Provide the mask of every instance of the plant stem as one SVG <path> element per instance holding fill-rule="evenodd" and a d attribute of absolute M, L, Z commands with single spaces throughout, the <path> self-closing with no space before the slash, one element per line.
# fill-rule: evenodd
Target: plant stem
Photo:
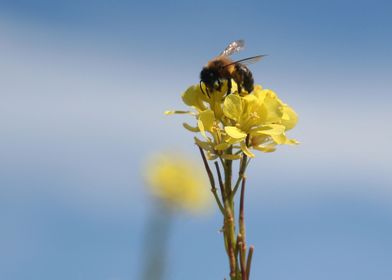
<path fill-rule="evenodd" d="M 221 174 L 218 162 L 214 162 L 216 169 L 217 174 L 218 176 L 218 180 L 220 188 L 222 200 L 225 201 L 226 197 L 225 192 L 224 183 L 223 183 Z"/>
<path fill-rule="evenodd" d="M 233 230 L 234 226 L 234 219 L 231 212 L 230 207 L 226 207 L 226 213 L 225 222 L 224 229 L 225 227 L 224 234 L 227 240 L 228 249 L 228 253 L 230 269 L 230 276 L 231 280 L 235 280 L 236 278 L 236 267 L 237 267 L 236 263 L 236 259 L 234 250 L 235 234 Z"/>
<path fill-rule="evenodd" d="M 244 245 L 246 240 L 245 235 L 245 220 L 244 207 L 244 203 L 245 189 L 246 177 L 244 177 L 242 181 L 241 193 L 240 200 L 240 204 L 239 223 L 239 231 L 243 240 Z"/>
<path fill-rule="evenodd" d="M 206 158 L 204 152 L 200 146 L 198 146 L 199 148 L 200 153 L 203 160 L 203 162 L 209 178 L 211 186 L 211 191 L 213 194 L 220 210 L 223 215 L 225 211 L 223 206 L 218 196 L 217 191 L 215 186 L 215 182 L 212 171 L 211 170 L 209 166 Z"/>
<path fill-rule="evenodd" d="M 247 267 L 246 265 L 247 280 L 249 280 L 251 265 L 252 258 L 254 249 L 253 245 L 252 247 L 251 245 L 248 252 Z"/>
<path fill-rule="evenodd" d="M 241 182 L 245 175 L 246 168 L 250 161 L 250 159 L 248 160 L 246 155 L 244 153 L 242 158 L 239 169 L 238 177 L 235 185 L 233 189 L 233 196 L 235 195 L 239 187 Z"/>
<path fill-rule="evenodd" d="M 226 211 L 225 222 L 225 229 L 224 234 L 227 241 L 229 250 L 228 254 L 230 265 L 230 276 L 232 280 L 236 279 L 238 267 L 238 264 L 235 252 L 236 243 L 235 228 L 234 200 L 233 200 L 231 184 L 232 178 L 232 160 L 224 160 L 225 181 L 224 183 L 225 191 L 225 195 L 224 206 Z M 232 149 L 231 147 L 226 150 L 226 154 L 232 154 Z"/>
<path fill-rule="evenodd" d="M 246 252 L 245 247 L 245 245 L 242 240 L 240 243 L 239 241 L 239 249 L 241 272 L 241 280 L 247 280 L 246 266 L 245 262 L 246 256 L 245 257 Z"/>
<path fill-rule="evenodd" d="M 249 280 L 251 263 L 254 247 L 250 246 L 247 257 L 246 246 L 246 235 L 244 206 L 245 202 L 245 191 L 246 179 L 245 172 L 250 160 L 243 152 L 240 162 L 237 181 L 232 189 L 232 175 L 233 161 L 219 157 L 224 171 L 224 182 L 218 160 L 214 162 L 219 185 L 221 198 L 219 196 L 215 184 L 214 176 L 210 168 L 203 150 L 199 147 L 203 162 L 211 184 L 211 190 L 217 202 L 218 206 L 224 217 L 223 226 L 223 231 L 224 243 L 229 262 L 230 272 L 230 280 Z M 236 237 L 236 232 L 234 204 L 235 193 L 241 187 L 238 223 L 238 234 Z M 232 154 L 234 148 L 230 147 L 224 153 L 229 155 Z M 248 142 L 248 137 L 245 142 Z"/>

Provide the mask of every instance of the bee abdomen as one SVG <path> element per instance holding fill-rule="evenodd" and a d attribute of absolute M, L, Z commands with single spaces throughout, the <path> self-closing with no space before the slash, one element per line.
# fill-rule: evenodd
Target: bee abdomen
<path fill-rule="evenodd" d="M 253 76 L 251 72 L 246 66 L 241 64 L 237 64 L 236 66 L 236 70 L 241 77 L 239 83 L 240 81 L 242 85 L 245 90 L 249 93 L 253 91 L 254 85 L 254 81 Z"/>

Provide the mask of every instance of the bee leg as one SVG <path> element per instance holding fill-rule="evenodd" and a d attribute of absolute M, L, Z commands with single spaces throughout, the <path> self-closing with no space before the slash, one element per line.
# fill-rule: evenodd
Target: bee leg
<path fill-rule="evenodd" d="M 206 93 L 203 89 L 202 86 L 202 82 L 200 81 L 199 85 L 200 89 L 203 94 L 208 96 L 209 97 L 210 97 L 207 87 L 206 89 Z"/>
<path fill-rule="evenodd" d="M 227 80 L 227 88 L 228 86 L 227 90 L 227 94 L 225 95 L 229 95 L 231 92 L 232 86 L 232 82 L 230 78 Z"/>
<path fill-rule="evenodd" d="M 242 91 L 242 88 L 240 84 L 237 84 L 238 89 L 238 93 L 239 95 Z"/>

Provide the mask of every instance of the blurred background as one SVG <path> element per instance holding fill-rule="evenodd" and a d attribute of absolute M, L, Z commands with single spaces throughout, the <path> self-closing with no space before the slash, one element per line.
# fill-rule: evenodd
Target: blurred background
<path fill-rule="evenodd" d="M 84 0 L 80 1 L 14 0 L 0 3 L 0 278 L 9 280 L 40 279 L 88 279 L 107 280 L 140 279 L 145 226 L 154 204 L 144 187 L 142 172 L 147 156 L 166 149 L 176 149 L 201 162 L 191 134 L 182 128 L 183 116 L 163 116 L 165 110 L 184 109 L 180 95 L 191 84 L 198 83 L 201 67 L 234 39 L 246 39 L 246 49 L 238 58 L 261 54 L 269 54 L 262 62 L 251 66 L 256 82 L 277 92 L 280 98 L 294 108 L 299 116 L 299 124 L 288 134 L 302 143 L 298 147 L 280 147 L 276 153 L 258 155 L 249 168 L 246 211 L 248 244 L 255 244 L 252 272 L 253 279 L 337 279 L 392 279 L 392 174 L 391 121 L 392 5 L 387 1 L 167 1 L 122 1 Z M 171 222 L 166 280 L 223 279 L 229 271 L 219 230 L 222 222 L 216 207 L 200 217 L 179 213 Z"/>

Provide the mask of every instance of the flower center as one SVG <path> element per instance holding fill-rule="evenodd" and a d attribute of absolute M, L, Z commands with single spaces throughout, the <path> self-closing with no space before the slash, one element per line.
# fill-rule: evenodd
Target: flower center
<path fill-rule="evenodd" d="M 251 112 L 249 115 L 251 119 L 259 119 L 260 118 L 257 112 Z"/>

